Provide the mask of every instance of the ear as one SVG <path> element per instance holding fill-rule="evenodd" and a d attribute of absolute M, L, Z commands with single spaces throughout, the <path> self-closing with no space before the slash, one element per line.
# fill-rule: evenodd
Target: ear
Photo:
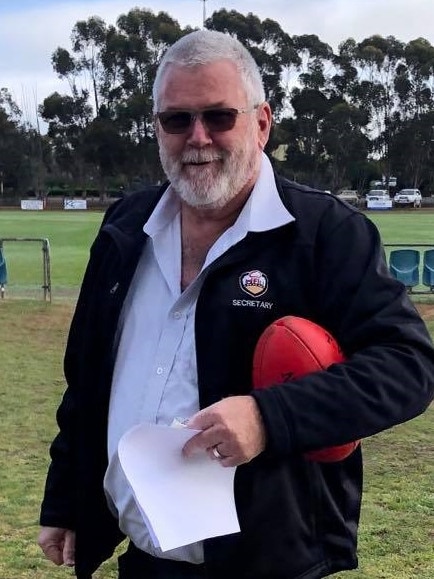
<path fill-rule="evenodd" d="M 270 105 L 266 101 L 258 107 L 257 115 L 258 127 L 258 144 L 263 151 L 265 146 L 268 141 L 270 133 L 272 122 L 272 113 Z"/>
<path fill-rule="evenodd" d="M 159 141 L 160 133 L 161 128 L 157 118 L 155 116 L 154 118 L 154 125 L 155 135 L 157 139 L 157 141 Z"/>

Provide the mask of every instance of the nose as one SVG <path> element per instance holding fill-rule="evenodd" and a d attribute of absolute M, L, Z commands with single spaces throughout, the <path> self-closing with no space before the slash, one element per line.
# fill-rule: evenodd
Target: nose
<path fill-rule="evenodd" d="M 201 118 L 198 116 L 194 118 L 188 134 L 187 143 L 192 146 L 199 147 L 203 147 L 209 145 L 212 141 L 210 134 L 206 126 Z"/>

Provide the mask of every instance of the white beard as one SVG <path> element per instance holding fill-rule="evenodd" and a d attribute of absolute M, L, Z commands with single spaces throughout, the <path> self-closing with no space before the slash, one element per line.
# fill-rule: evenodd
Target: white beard
<path fill-rule="evenodd" d="M 211 147 L 204 149 L 190 148 L 183 153 L 180 159 L 174 159 L 163 145 L 160 141 L 160 157 L 163 168 L 173 187 L 181 199 L 190 206 L 197 208 L 219 208 L 223 207 L 240 192 L 252 177 L 257 163 L 257 154 L 255 136 L 252 131 L 243 138 L 245 145 L 231 152 L 226 150 Z M 202 163 L 213 161 L 214 163 L 207 165 L 200 165 L 186 168 L 185 163 Z"/>

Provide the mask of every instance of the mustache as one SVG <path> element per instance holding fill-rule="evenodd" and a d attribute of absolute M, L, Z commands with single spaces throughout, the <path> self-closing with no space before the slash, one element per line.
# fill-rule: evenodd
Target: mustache
<path fill-rule="evenodd" d="M 222 160 L 225 160 L 226 156 L 223 152 L 219 152 L 210 150 L 191 150 L 189 151 L 185 151 L 180 158 L 180 162 L 184 164 L 187 163 L 203 163 Z"/>

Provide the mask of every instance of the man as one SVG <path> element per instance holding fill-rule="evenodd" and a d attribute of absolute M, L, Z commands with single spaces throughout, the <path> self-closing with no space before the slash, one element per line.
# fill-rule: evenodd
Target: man
<path fill-rule="evenodd" d="M 356 543 L 362 484 L 362 467 L 360 447 L 344 461 L 328 464 L 305 460 L 304 452 L 363 438 L 419 415 L 433 399 L 434 355 L 429 335 L 401 285 L 388 275 L 377 229 L 361 213 L 332 196 L 276 177 L 263 150 L 269 136 L 271 116 L 257 67 L 249 53 L 231 36 L 203 30 L 186 35 L 168 50 L 160 65 L 154 85 L 155 122 L 162 164 L 171 184 L 127 196 L 109 209 L 94 244 L 71 327 L 65 358 L 65 373 L 68 385 L 58 413 L 60 431 L 53 443 L 41 519 L 40 547 L 55 564 L 75 565 L 77 577 L 87 579 L 125 536 L 129 538 L 128 550 L 119 559 L 120 579 L 210 577 L 314 579 L 357 566 Z M 177 417 L 189 420 L 189 426 L 201 431 L 186 444 L 183 453 L 206 452 L 224 466 L 237 466 L 234 491 L 241 532 L 162 552 L 154 546 L 119 464 L 117 445 L 122 435 L 135 424 L 146 422 L 169 424 Z M 325 327 L 337 338 L 349 361 L 292 382 L 252 392 L 251 378 L 253 350 L 260 334 L 273 321 L 285 315 L 303 316 Z M 243 281 L 250 272 L 262 280 L 259 294 Z"/>

